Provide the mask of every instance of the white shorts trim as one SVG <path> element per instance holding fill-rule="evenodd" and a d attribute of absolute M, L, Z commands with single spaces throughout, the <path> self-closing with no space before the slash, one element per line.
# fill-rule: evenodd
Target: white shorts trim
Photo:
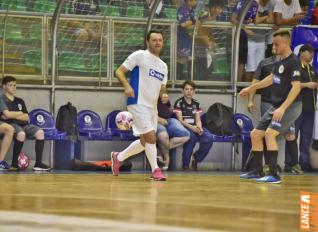
<path fill-rule="evenodd" d="M 156 132 L 157 131 L 158 115 L 157 109 L 154 109 L 143 105 L 133 104 L 135 105 L 131 105 L 127 106 L 128 111 L 133 115 L 133 122 L 132 126 L 133 132 L 135 136 L 139 136 L 143 134 L 145 134 L 153 130 Z"/>

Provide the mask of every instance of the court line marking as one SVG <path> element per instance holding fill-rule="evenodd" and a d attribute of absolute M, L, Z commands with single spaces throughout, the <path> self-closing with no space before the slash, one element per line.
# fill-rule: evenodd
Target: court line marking
<path fill-rule="evenodd" d="M 89 231 L 96 232 L 102 231 L 123 232 L 128 230 L 131 232 L 200 232 L 218 232 L 221 230 L 211 230 L 195 228 L 170 226 L 153 224 L 132 223 L 115 220 L 105 219 L 96 219 L 84 217 L 67 216 L 51 214 L 46 214 L 10 211 L 0 211 L 0 226 L 1 232 L 14 232 L 18 231 L 31 232 L 65 232 L 70 231 L 85 232 Z M 223 229 L 222 232 L 226 232 Z"/>

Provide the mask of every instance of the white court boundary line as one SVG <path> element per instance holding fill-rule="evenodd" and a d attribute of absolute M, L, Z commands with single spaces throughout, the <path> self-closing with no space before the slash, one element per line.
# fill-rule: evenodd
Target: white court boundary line
<path fill-rule="evenodd" d="M 217 232 L 220 230 L 209 230 L 194 228 L 189 228 L 172 226 L 168 226 L 152 224 L 147 224 L 123 222 L 115 220 L 103 219 L 95 219 L 84 217 L 67 216 L 50 214 L 30 213 L 26 212 L 8 211 L 0 211 L 0 232 L 17 232 L 21 231 L 26 232 L 66 232 L 70 231 L 83 232 L 97 232 L 102 231 L 121 232 L 125 231 L 134 232 L 209 232 Z M 226 232 L 223 229 L 222 232 Z"/>

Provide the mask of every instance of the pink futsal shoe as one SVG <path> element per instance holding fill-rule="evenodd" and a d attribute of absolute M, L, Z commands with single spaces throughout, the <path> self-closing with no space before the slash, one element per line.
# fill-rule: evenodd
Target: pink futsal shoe
<path fill-rule="evenodd" d="M 151 179 L 152 179 L 156 181 L 165 181 L 166 179 L 166 178 L 163 174 L 160 168 L 156 168 L 152 174 Z"/>
<path fill-rule="evenodd" d="M 118 176 L 119 174 L 120 167 L 122 163 L 122 162 L 117 159 L 117 157 L 119 154 L 119 152 L 111 152 L 112 168 L 112 172 L 114 176 Z"/>

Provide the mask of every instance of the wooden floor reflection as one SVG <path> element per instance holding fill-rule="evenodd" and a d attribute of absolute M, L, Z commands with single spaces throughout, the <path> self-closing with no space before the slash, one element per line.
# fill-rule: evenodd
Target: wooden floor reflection
<path fill-rule="evenodd" d="M 202 173 L 168 173 L 168 182 L 150 182 L 148 173 L 135 173 L 123 174 L 117 177 L 107 174 L 84 173 L 76 174 L 69 173 L 65 174 L 53 173 L 35 174 L 31 173 L 25 174 L 0 174 L 0 212 L 12 211 L 69 216 L 94 219 L 105 219 L 117 222 L 167 226 L 174 228 L 179 227 L 188 228 L 190 232 L 198 229 L 218 231 L 299 231 L 299 195 L 301 190 L 313 193 L 318 193 L 318 175 L 292 176 L 283 176 L 283 181 L 281 185 L 257 184 L 253 181 L 247 181 L 239 180 L 238 173 L 204 172 Z M 2 227 L 3 220 L 0 225 L 0 232 Z"/>

